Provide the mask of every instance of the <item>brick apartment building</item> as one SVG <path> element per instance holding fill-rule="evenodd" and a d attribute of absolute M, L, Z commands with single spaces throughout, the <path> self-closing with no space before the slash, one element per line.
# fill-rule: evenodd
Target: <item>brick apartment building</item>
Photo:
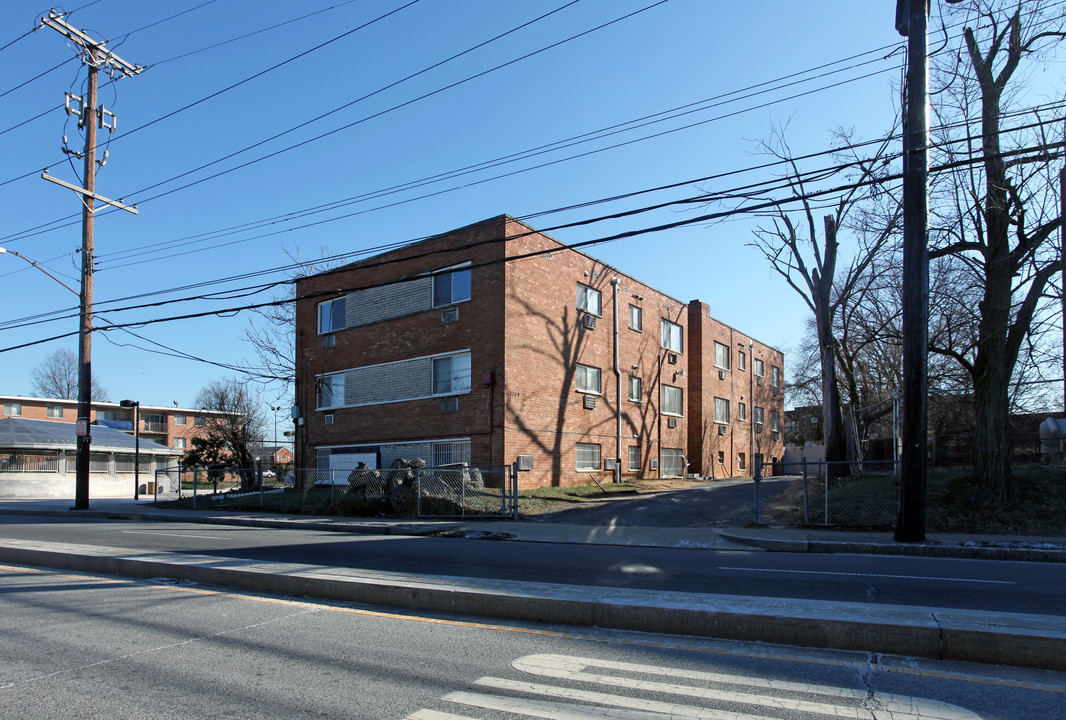
<path fill-rule="evenodd" d="M 139 409 L 139 437 L 157 442 L 168 447 L 182 450 L 192 448 L 191 439 L 201 434 L 207 418 L 222 414 L 215 411 L 161 406 L 151 406 L 142 404 Z M 68 400 L 6 395 L 0 395 L 3 417 L 15 417 L 73 423 L 77 420 L 77 400 Z M 134 434 L 134 408 L 123 407 L 119 403 L 103 402 L 92 402 L 90 424 L 100 425 Z"/>
<path fill-rule="evenodd" d="M 784 450 L 780 431 L 782 354 L 714 320 L 703 302 L 682 302 L 557 241 L 508 216 L 500 216 L 359 262 L 297 281 L 297 423 L 296 466 L 346 470 L 361 461 L 372 467 L 388 467 L 396 458 L 422 458 L 432 467 L 461 461 L 480 466 L 509 464 L 520 455 L 533 455 L 534 470 L 521 476 L 523 486 L 587 484 L 591 475 L 602 481 L 613 476 L 616 457 L 621 477 L 682 476 L 687 473 L 719 477 L 749 472 L 755 454 L 778 458 Z"/>

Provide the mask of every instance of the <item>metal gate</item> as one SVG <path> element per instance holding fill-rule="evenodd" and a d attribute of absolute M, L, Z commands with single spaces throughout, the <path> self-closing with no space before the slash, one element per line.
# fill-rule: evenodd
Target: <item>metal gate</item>
<path fill-rule="evenodd" d="M 517 471 L 513 465 L 477 467 L 468 467 L 464 463 L 448 466 L 422 469 L 418 471 L 417 490 L 417 509 L 419 517 L 505 517 L 516 518 L 518 509 L 517 494 Z"/>

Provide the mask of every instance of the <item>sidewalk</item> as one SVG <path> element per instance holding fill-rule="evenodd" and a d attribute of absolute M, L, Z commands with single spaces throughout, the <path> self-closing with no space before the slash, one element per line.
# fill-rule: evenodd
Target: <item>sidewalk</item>
<path fill-rule="evenodd" d="M 89 511 L 74 511 L 72 500 L 30 500 L 0 499 L 0 514 L 43 515 L 181 522 L 303 529 L 364 534 L 405 535 L 432 535 L 534 542 L 581 543 L 607 545 L 791 552 L 873 554 L 1045 562 L 1066 562 L 1066 538 L 1044 538 L 928 533 L 925 543 L 897 543 L 890 531 L 842 531 L 829 529 L 751 528 L 660 528 L 628 526 L 607 527 L 488 519 L 462 520 L 390 520 L 365 518 L 237 512 L 210 509 L 184 510 L 154 507 L 150 500 L 114 499 L 91 500 Z"/>
<path fill-rule="evenodd" d="M 150 552 L 44 542 L 0 540 L 0 562 L 142 578 L 171 578 L 246 590 L 516 621 L 583 626 L 1020 666 L 1066 672 L 1066 617 L 1012 613 L 611 588 L 591 590 L 578 584 L 552 584 L 362 571 L 322 565 L 265 562 L 174 552 Z M 889 533 L 844 533 L 818 530 L 604 527 L 505 521 L 426 521 L 404 522 L 370 519 L 234 513 L 210 510 L 170 510 L 128 500 L 92 500 L 87 511 L 71 511 L 71 500 L 0 500 L 0 514 L 223 524 L 369 534 L 448 536 L 532 542 L 577 543 L 747 551 L 899 553 L 956 557 L 1066 561 L 1066 543 L 1061 539 L 1012 539 L 933 535 L 926 544 L 894 544 Z"/>

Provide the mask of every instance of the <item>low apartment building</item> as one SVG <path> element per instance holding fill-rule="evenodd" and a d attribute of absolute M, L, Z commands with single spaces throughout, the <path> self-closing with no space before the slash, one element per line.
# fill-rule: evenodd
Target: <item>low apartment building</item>
<path fill-rule="evenodd" d="M 184 450 L 191 448 L 191 439 L 200 435 L 209 417 L 222 415 L 215 411 L 163 406 L 152 406 L 142 404 L 139 409 L 139 436 L 174 449 Z M 74 400 L 55 399 L 7 395 L 0 395 L 2 406 L 2 417 L 18 417 L 70 423 L 76 423 L 78 402 Z M 133 408 L 110 402 L 92 402 L 90 424 L 104 426 L 134 434 L 135 413 Z"/>
<path fill-rule="evenodd" d="M 756 437 L 731 416 L 723 435 L 693 431 L 715 408 L 710 381 L 693 383 L 695 373 L 708 374 L 714 362 L 702 362 L 713 334 L 726 328 L 696 310 L 698 333 L 692 335 L 693 306 L 655 289 L 508 216 L 500 216 L 359 262 L 297 281 L 297 466 L 344 470 L 363 462 L 372 467 L 389 467 L 397 458 L 422 458 L 431 466 L 463 462 L 480 466 L 509 464 L 520 455 L 533 455 L 535 469 L 521 476 L 522 485 L 573 485 L 619 477 L 652 477 L 735 472 L 740 451 L 746 468 L 754 454 L 775 451 L 771 441 L 741 451 L 742 438 Z M 775 363 L 779 385 L 782 355 L 735 332 L 730 342 L 749 341 L 761 361 Z M 761 411 L 780 418 L 783 399 L 768 388 L 755 394 Z M 739 370 L 728 378 L 741 385 Z"/>

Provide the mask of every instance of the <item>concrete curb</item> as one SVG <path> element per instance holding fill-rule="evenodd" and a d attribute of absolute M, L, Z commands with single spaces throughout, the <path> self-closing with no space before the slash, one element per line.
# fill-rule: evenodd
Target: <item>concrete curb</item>
<path fill-rule="evenodd" d="M 1045 616 L 816 601 L 596 588 L 538 583 L 505 582 L 449 577 L 424 577 L 346 572 L 319 566 L 267 564 L 180 553 L 129 553 L 120 549 L 0 540 L 0 561 L 22 565 L 50 567 L 135 578 L 169 578 L 252 591 L 491 618 L 747 641 L 1019 666 L 1066 671 L 1066 656 L 1060 651 L 1066 641 L 1066 619 Z"/>

